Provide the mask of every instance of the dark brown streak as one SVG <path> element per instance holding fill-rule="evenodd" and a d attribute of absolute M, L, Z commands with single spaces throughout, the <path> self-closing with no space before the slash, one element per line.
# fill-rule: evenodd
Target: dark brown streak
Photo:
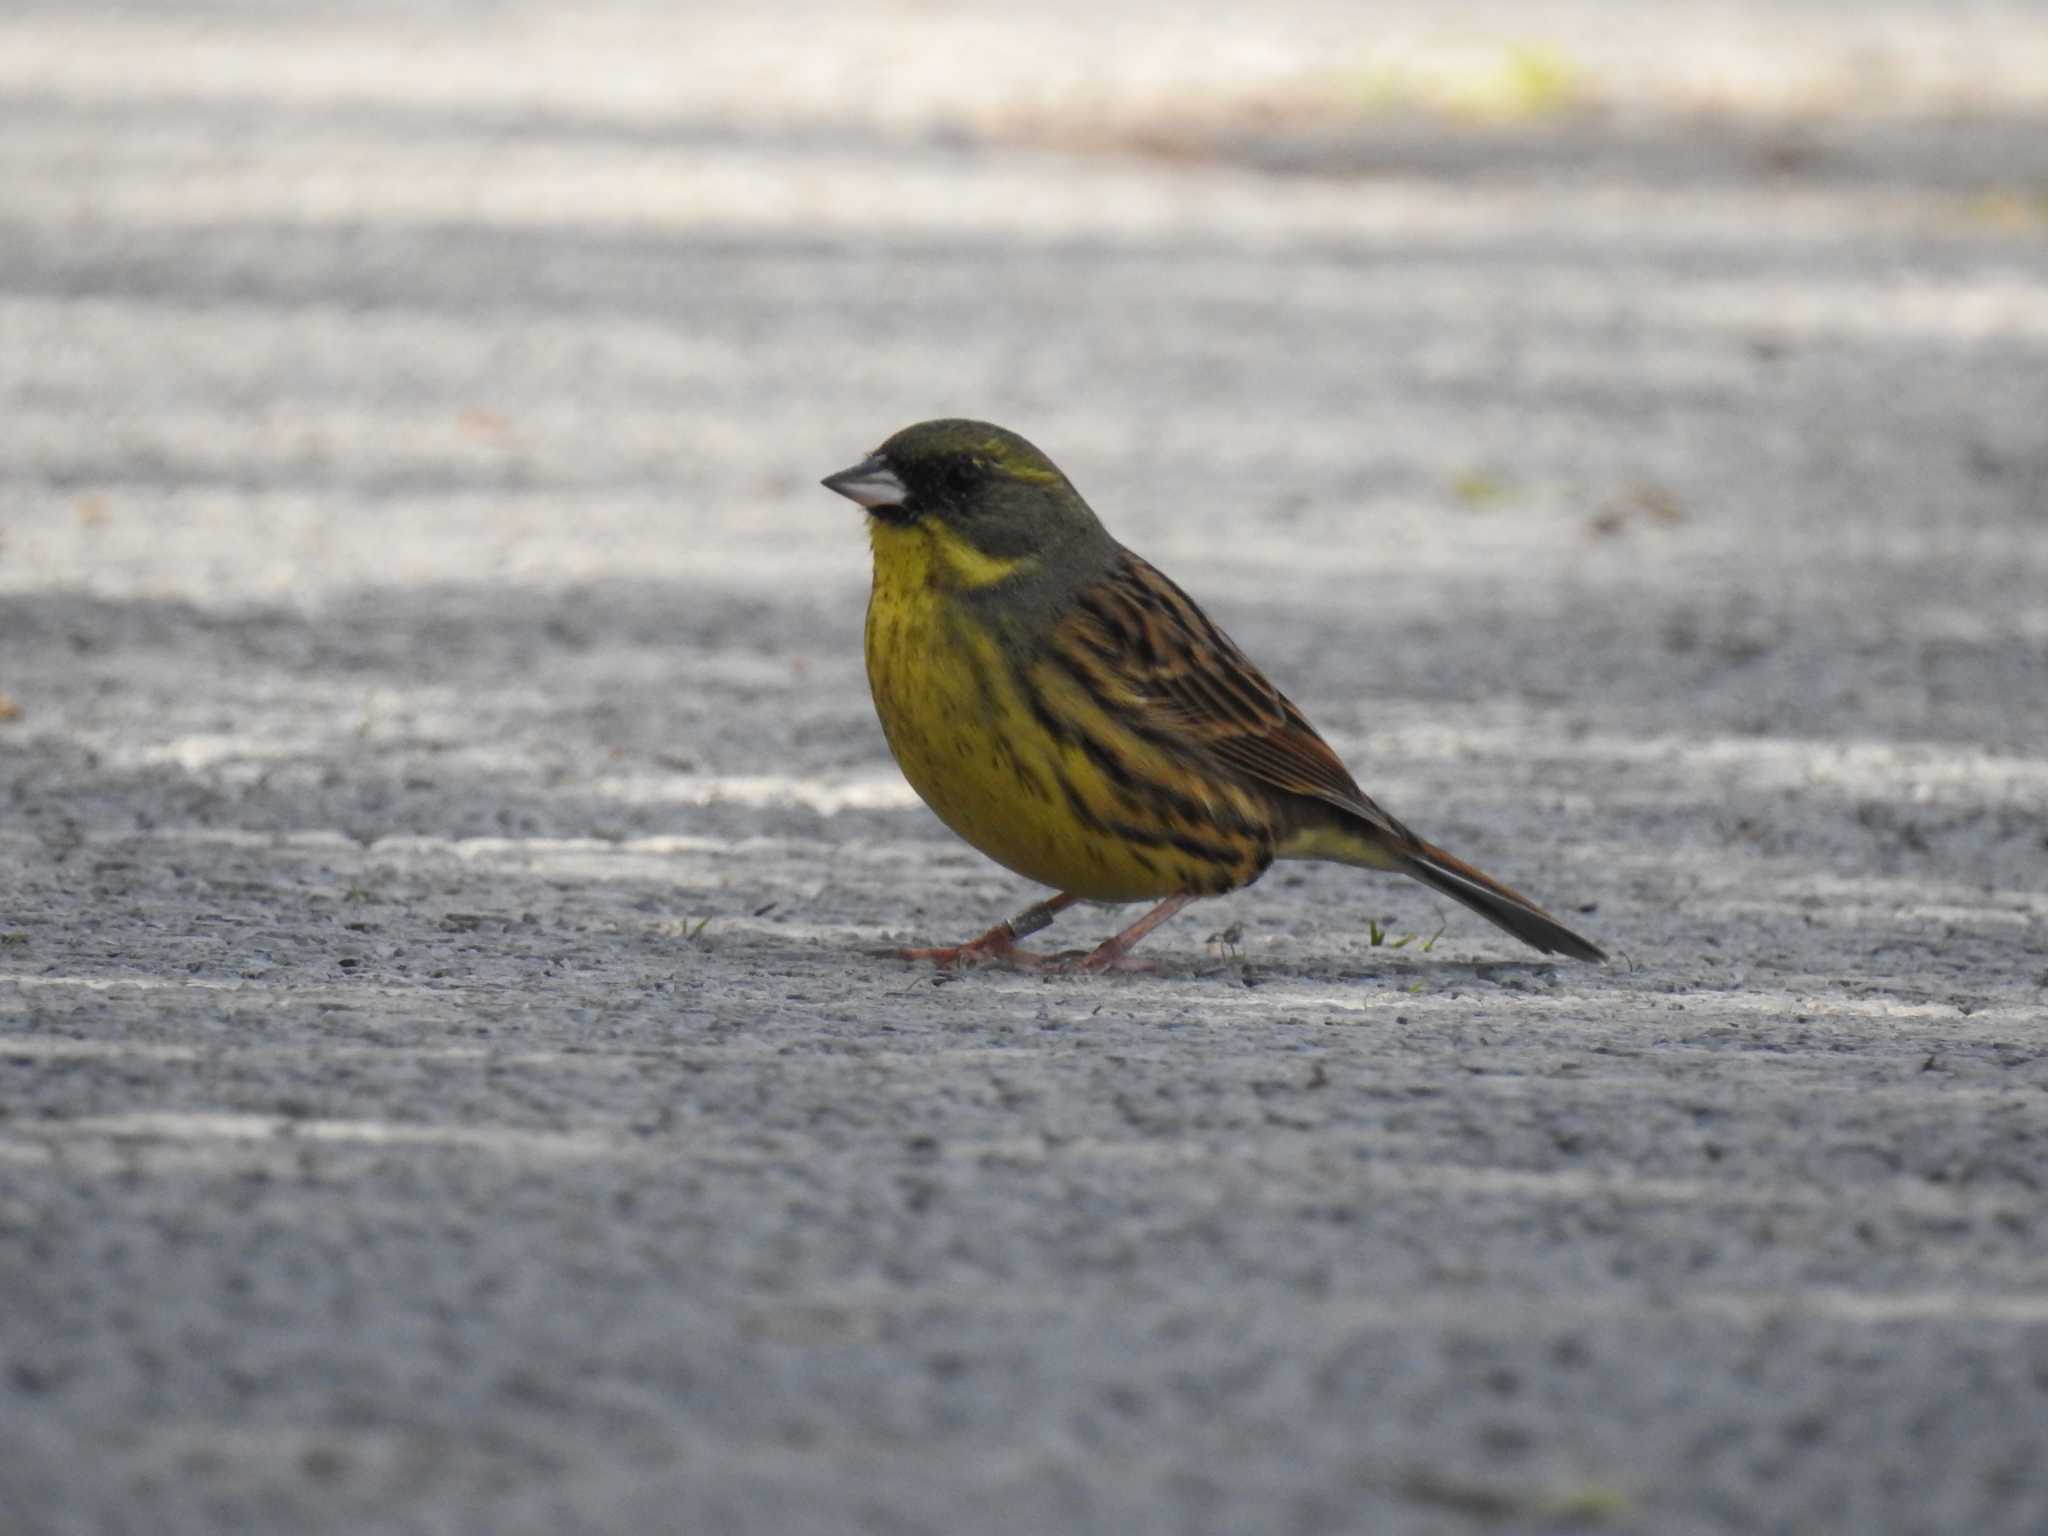
<path fill-rule="evenodd" d="M 1056 742 L 1062 745 L 1072 745 L 1075 733 L 1072 725 L 1057 716 L 1029 680 L 1019 674 L 1017 678 L 1021 692 L 1037 724 Z"/>
<path fill-rule="evenodd" d="M 1092 702 L 1123 729 L 1150 744 L 1175 755 L 1184 755 L 1198 745 L 1178 720 L 1161 723 L 1143 706 L 1144 694 L 1119 697 L 1112 695 L 1105 677 L 1087 668 L 1080 659 L 1065 649 L 1055 647 L 1049 652 L 1056 665 L 1085 692 Z M 1125 659 L 1121 653 L 1108 649 L 1082 631 L 1082 643 L 1098 658 L 1114 667 Z"/>
<path fill-rule="evenodd" d="M 1209 669 L 1192 669 L 1180 680 L 1180 690 L 1196 697 L 1177 704 L 1146 692 L 1143 678 L 1131 679 L 1132 687 L 1119 697 L 1111 685 L 1129 675 L 1130 657 L 1126 652 L 1111 651 L 1088 626 L 1077 624 L 1071 630 L 1081 645 L 1048 647 L 1050 658 L 1118 728 L 1150 746 L 1188 775 L 1223 787 L 1226 783 L 1252 790 L 1275 781 L 1273 771 L 1259 772 L 1259 763 L 1270 758 L 1286 760 L 1287 752 L 1259 739 L 1282 728 L 1282 718 L 1244 720 L 1226 711 L 1233 704 L 1255 708 L 1261 703 L 1224 689 Z M 1121 798 L 1141 812 L 1161 807 L 1187 825 L 1212 828 L 1229 838 L 1262 836 L 1261 826 L 1233 809 L 1215 808 L 1157 781 L 1143 784 L 1143 803 L 1128 789 Z M 1133 780 L 1110 750 L 1082 728 L 1074 736 L 1085 752 L 1115 781 L 1130 787 Z M 1100 670 L 1088 664 L 1078 652 L 1084 649 L 1104 663 Z"/>
<path fill-rule="evenodd" d="M 1104 585 L 1088 595 L 1081 606 L 1097 619 L 1114 640 L 1121 642 L 1127 650 L 1134 651 L 1147 666 L 1156 666 L 1159 660 L 1143 591 L 1136 590 L 1127 570 L 1120 570 Z"/>
<path fill-rule="evenodd" d="M 979 704 L 986 719 L 995 721 L 1001 718 L 993 681 L 983 658 L 974 644 L 963 637 L 952 649 L 967 662 Z"/>
<path fill-rule="evenodd" d="M 1045 802 L 1050 799 L 1044 784 L 1035 770 L 1026 765 L 1013 750 L 1006 746 L 1002 750 L 1002 758 L 1009 771 L 1026 793 L 1038 801 Z"/>
<path fill-rule="evenodd" d="M 963 643 L 956 648 L 969 668 L 978 703 L 984 718 L 994 722 L 1002 718 L 1002 710 L 993 679 L 985 660 L 971 643 Z M 994 739 L 999 763 L 1007 769 L 1025 792 L 1042 801 L 1048 798 L 1044 785 L 1033 770 L 1022 761 L 1003 733 L 997 732 Z"/>
<path fill-rule="evenodd" d="M 1115 750 L 1084 729 L 1077 733 L 1077 742 L 1083 752 L 1113 785 L 1127 795 L 1136 795 L 1150 787 Z"/>
<path fill-rule="evenodd" d="M 1204 840 L 1185 833 L 1162 833 L 1146 829 L 1130 823 L 1119 821 L 1109 823 L 1109 830 L 1118 837 L 1152 847 L 1171 848 L 1191 859 L 1207 865 L 1235 869 L 1246 863 L 1246 850 Z"/>
<path fill-rule="evenodd" d="M 1064 799 L 1077 820 L 1087 832 L 1098 836 L 1111 830 L 1093 811 L 1065 773 L 1056 773 L 1055 778 Z"/>

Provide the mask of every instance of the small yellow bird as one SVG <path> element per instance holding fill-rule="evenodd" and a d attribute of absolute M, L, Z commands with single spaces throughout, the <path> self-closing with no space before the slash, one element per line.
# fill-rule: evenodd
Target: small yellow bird
<path fill-rule="evenodd" d="M 1174 582 L 1113 539 L 1055 464 L 1019 435 L 985 422 L 944 418 L 902 429 L 865 460 L 821 482 L 866 509 L 874 563 L 864 642 L 871 692 L 890 748 L 910 784 L 948 827 L 998 863 L 1059 893 L 963 945 L 895 953 L 941 963 L 1047 964 L 1015 944 L 1077 901 L 1158 903 L 1079 962 L 1087 970 L 1115 967 L 1142 937 L 1193 900 L 1250 885 L 1277 859 L 1320 859 L 1407 874 L 1458 900 L 1538 950 L 1600 962 L 1606 955 L 1520 894 L 1418 837 L 1368 797 L 1302 714 Z"/>

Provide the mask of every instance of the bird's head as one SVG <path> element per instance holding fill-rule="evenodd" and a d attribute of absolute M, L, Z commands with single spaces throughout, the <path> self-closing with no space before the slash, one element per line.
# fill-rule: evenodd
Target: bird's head
<path fill-rule="evenodd" d="M 1058 468 L 1032 444 L 1015 433 L 986 422 L 938 418 L 899 430 L 864 461 L 823 479 L 823 485 L 862 505 L 882 530 L 919 530 L 943 544 L 999 562 L 1026 561 L 1077 541 L 1107 538 L 1093 513 Z"/>

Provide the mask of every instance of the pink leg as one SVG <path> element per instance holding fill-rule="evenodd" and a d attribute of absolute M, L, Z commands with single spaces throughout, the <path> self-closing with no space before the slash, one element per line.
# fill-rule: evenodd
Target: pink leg
<path fill-rule="evenodd" d="M 1082 970 L 1099 971 L 1122 967 L 1127 953 L 1152 930 L 1173 916 L 1197 898 L 1194 894 L 1180 894 L 1166 899 L 1117 934 L 1106 940 L 1079 962 Z"/>
<path fill-rule="evenodd" d="M 941 948 L 902 948 L 884 952 L 897 958 L 930 961 L 943 968 L 991 964 L 1031 969 L 1042 968 L 1050 963 L 1045 957 L 1017 948 L 1015 941 L 1048 927 L 1055 915 L 1079 899 L 1063 892 L 1031 907 L 1007 922 L 999 923 L 978 938 L 956 946 Z"/>

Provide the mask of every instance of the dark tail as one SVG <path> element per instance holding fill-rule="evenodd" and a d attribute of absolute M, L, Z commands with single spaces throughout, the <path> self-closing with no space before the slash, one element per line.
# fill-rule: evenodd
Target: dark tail
<path fill-rule="evenodd" d="M 1545 953 L 1560 953 L 1583 961 L 1602 962 L 1607 958 L 1602 949 L 1570 930 L 1524 896 L 1429 843 L 1417 839 L 1402 851 L 1402 870 L 1465 905 L 1524 942 Z"/>

